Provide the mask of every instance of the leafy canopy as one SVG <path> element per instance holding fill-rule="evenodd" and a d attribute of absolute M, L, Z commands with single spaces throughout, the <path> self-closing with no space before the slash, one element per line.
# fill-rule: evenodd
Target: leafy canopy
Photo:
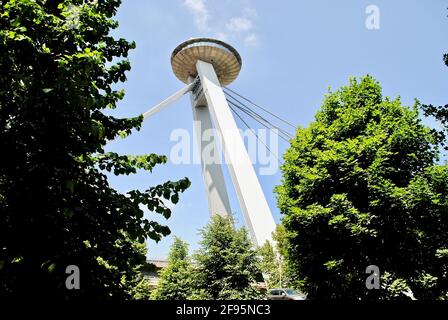
<path fill-rule="evenodd" d="M 200 231 L 202 238 L 198 252 L 194 256 L 194 266 L 195 294 L 193 298 L 220 300 L 245 299 L 254 299 L 260 297 L 259 291 L 254 287 L 257 277 L 260 273 L 259 266 L 259 260 L 257 252 L 248 236 L 246 229 L 236 229 L 233 224 L 233 219 L 230 217 L 223 217 L 215 214 L 208 225 Z"/>
<path fill-rule="evenodd" d="M 439 131 L 435 130 L 433 131 L 439 142 L 444 146 L 447 151 L 448 149 L 448 104 L 440 106 L 435 106 L 431 104 L 424 104 L 421 106 L 426 116 L 434 117 L 438 121 L 439 121 L 443 129 Z M 443 61 L 446 67 L 448 65 L 448 55 L 447 53 L 443 55 Z"/>
<path fill-rule="evenodd" d="M 135 190 L 122 194 L 109 185 L 105 170 L 118 175 L 135 173 L 138 169 L 150 171 L 157 165 L 166 162 L 166 157 L 152 154 L 138 156 L 120 155 L 103 151 L 106 142 L 141 127 L 142 117 L 120 119 L 103 114 L 104 108 L 115 108 L 125 93 L 116 86 L 126 80 L 125 72 L 130 70 L 130 63 L 126 58 L 129 50 L 135 47 L 135 43 L 111 37 L 110 31 L 119 25 L 112 19 L 120 3 L 118 0 L 2 0 L 0 8 L 0 148 L 3 152 L 0 161 L 0 294 L 14 294 L 45 297 L 127 297 L 136 275 L 136 267 L 146 259 L 137 245 L 149 238 L 157 241 L 169 233 L 169 228 L 144 218 L 142 206 L 167 218 L 172 212 L 164 204 L 164 199 L 176 203 L 180 195 L 190 184 L 188 179 L 164 183 L 143 191 Z M 65 286 L 65 268 L 69 265 L 78 265 L 81 273 L 81 290 L 67 290 Z"/>
<path fill-rule="evenodd" d="M 276 230 L 273 234 L 273 238 L 275 241 L 275 249 L 268 240 L 263 246 L 258 249 L 259 257 L 260 258 L 259 267 L 263 275 L 267 288 L 267 289 L 278 288 L 289 288 L 296 284 L 292 283 L 290 273 L 285 258 L 286 257 L 285 246 L 287 245 L 284 227 L 282 224 L 278 225 Z"/>
<path fill-rule="evenodd" d="M 285 249 L 288 268 L 293 273 L 296 283 L 305 290 L 310 298 L 332 299 L 360 299 L 402 297 L 410 289 L 415 298 L 446 298 L 448 287 L 447 279 L 448 217 L 448 166 L 436 164 L 438 154 L 430 130 L 421 123 L 416 106 L 412 108 L 404 107 L 398 99 L 383 98 L 380 85 L 369 75 L 358 80 L 351 79 L 349 85 L 327 95 L 314 121 L 306 128 L 298 128 L 296 136 L 284 157 L 282 184 L 276 188 L 279 207 L 284 216 L 282 223 L 285 227 L 287 244 Z M 377 265 L 383 277 L 382 290 L 367 290 L 365 284 L 366 276 L 365 271 L 368 265 Z"/>
<path fill-rule="evenodd" d="M 156 300 L 186 300 L 193 294 L 192 277 L 192 267 L 188 253 L 188 244 L 176 236 L 170 250 L 168 260 L 168 265 L 161 272 L 157 288 L 152 295 L 152 298 Z"/>

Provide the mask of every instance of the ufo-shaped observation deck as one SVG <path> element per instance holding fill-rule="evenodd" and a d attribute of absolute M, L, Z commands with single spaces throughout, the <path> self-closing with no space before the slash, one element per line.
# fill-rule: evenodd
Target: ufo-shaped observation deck
<path fill-rule="evenodd" d="M 197 76 L 196 64 L 199 59 L 212 64 L 222 86 L 226 86 L 236 79 L 241 69 L 242 61 L 238 52 L 231 46 L 219 40 L 208 38 L 197 38 L 188 40 L 176 47 L 171 56 L 171 63 L 173 71 L 177 78 L 183 82 L 188 84 L 188 78 Z"/>

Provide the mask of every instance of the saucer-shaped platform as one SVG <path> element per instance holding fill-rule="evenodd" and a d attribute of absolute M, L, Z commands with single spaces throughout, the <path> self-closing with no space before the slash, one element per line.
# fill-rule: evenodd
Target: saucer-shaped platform
<path fill-rule="evenodd" d="M 171 62 L 173 71 L 178 79 L 185 83 L 188 83 L 188 77 L 197 77 L 196 64 L 198 60 L 210 63 L 214 66 L 215 71 L 222 86 L 226 86 L 236 79 L 240 71 L 242 63 L 241 57 L 233 47 L 219 40 L 207 38 L 198 38 L 188 40 L 176 47 L 171 56 Z"/>

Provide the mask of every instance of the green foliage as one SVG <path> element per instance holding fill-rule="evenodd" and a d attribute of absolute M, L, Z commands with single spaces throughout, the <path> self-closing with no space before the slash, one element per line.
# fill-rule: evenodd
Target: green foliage
<path fill-rule="evenodd" d="M 145 267 L 145 263 L 134 266 L 135 275 L 130 281 L 126 282 L 128 280 L 124 277 L 122 278 L 122 282 L 124 286 L 127 290 L 128 295 L 133 299 L 138 300 L 149 300 L 151 295 L 151 289 L 150 284 L 148 280 L 144 278 L 142 271 Z M 135 249 L 139 251 L 142 255 L 146 257 L 147 253 L 147 247 L 146 243 L 142 243 L 134 242 Z"/>
<path fill-rule="evenodd" d="M 287 261 L 287 255 L 288 241 L 287 232 L 283 224 L 277 224 L 276 230 L 273 234 L 273 240 L 275 241 L 276 247 L 278 254 L 278 258 L 280 261 L 281 269 L 281 287 L 288 287 L 296 289 L 300 289 L 300 279 L 295 279 L 294 274 L 290 269 L 290 265 Z"/>
<path fill-rule="evenodd" d="M 149 281 L 144 278 L 143 276 L 139 277 L 135 284 L 134 283 L 132 287 L 130 293 L 133 299 L 138 300 L 150 300 L 151 298 L 151 287 Z"/>
<path fill-rule="evenodd" d="M 367 76 L 358 81 L 352 78 L 349 85 L 327 95 L 315 120 L 306 128 L 299 128 L 296 135 L 284 157 L 282 184 L 276 188 L 279 208 L 284 215 L 282 223 L 285 229 L 286 244 L 284 248 L 288 266 L 296 285 L 308 293 L 308 298 L 327 299 L 358 299 L 404 297 L 408 287 L 416 299 L 446 298 L 448 288 L 446 250 L 448 242 L 448 166 L 436 166 L 437 154 L 434 138 L 429 129 L 422 124 L 416 108 L 403 107 L 399 99 L 393 100 L 382 97 L 380 85 L 371 77 Z M 382 276 L 387 275 L 381 290 L 367 290 L 365 286 L 366 275 L 365 270 L 368 265 L 378 265 Z"/>
<path fill-rule="evenodd" d="M 192 299 L 232 300 L 239 299 L 254 299 L 260 297 L 260 292 L 252 286 L 256 281 L 256 276 L 260 274 L 258 256 L 244 228 L 236 229 L 234 227 L 232 218 L 227 218 L 215 215 L 207 226 L 200 231 L 202 237 L 201 246 L 194 258 L 195 271 L 194 269 L 195 290 Z"/>
<path fill-rule="evenodd" d="M 293 287 L 297 284 L 292 280 L 289 266 L 286 262 L 285 258 L 287 254 L 286 250 L 287 244 L 286 232 L 284 226 L 280 224 L 279 226 L 278 224 L 276 230 L 273 234 L 273 238 L 276 246 L 275 251 L 270 242 L 266 242 L 263 246 L 258 249 L 260 260 L 260 269 L 262 272 L 268 289 L 275 288 L 280 288 Z"/>
<path fill-rule="evenodd" d="M 254 249 L 245 229 L 235 230 L 232 219 L 219 216 L 214 216 L 209 224 L 200 231 L 202 237 L 201 246 L 197 253 L 193 255 L 193 260 L 188 255 L 188 245 L 179 238 L 175 238 L 168 257 L 168 266 L 162 270 L 157 288 L 150 297 L 157 300 L 223 300 L 252 299 L 260 297 L 260 292 L 252 286 L 256 283 L 256 276 L 260 274 L 257 251 Z"/>
<path fill-rule="evenodd" d="M 188 244 L 178 238 L 176 236 L 170 250 L 168 260 L 168 266 L 164 268 L 161 272 L 157 288 L 152 294 L 151 298 L 157 300 L 185 300 L 192 295 L 192 266 L 188 254 Z"/>
<path fill-rule="evenodd" d="M 274 288 L 283 287 L 282 278 L 282 262 L 275 252 L 270 242 L 266 241 L 266 243 L 261 247 L 259 249 L 260 262 L 259 267 L 265 277 L 265 281 L 268 289 Z"/>
<path fill-rule="evenodd" d="M 166 162 L 166 158 L 155 155 L 130 156 L 104 152 L 103 148 L 107 141 L 140 128 L 142 117 L 120 119 L 103 114 L 104 108 L 115 108 L 124 95 L 124 91 L 115 89 L 118 83 L 126 80 L 125 72 L 130 70 L 130 62 L 124 59 L 135 44 L 122 39 L 115 39 L 108 33 L 119 25 L 112 18 L 120 4 L 120 0 L 8 0 L 3 0 L 0 7 L 0 148 L 3 152 L 0 161 L 0 294 L 66 298 L 100 298 L 131 297 L 131 287 L 135 285 L 137 268 L 146 259 L 135 243 L 143 243 L 148 237 L 157 241 L 170 232 L 167 227 L 144 218 L 141 206 L 146 206 L 150 211 L 169 217 L 171 212 L 163 203 L 163 198 L 177 203 L 179 195 L 190 185 L 188 179 L 162 184 L 142 192 L 136 189 L 124 195 L 110 187 L 103 169 L 117 175 L 134 173 L 139 169 L 151 171 L 155 165 Z M 81 290 L 65 290 L 65 267 L 77 264 L 81 273 Z"/>
<path fill-rule="evenodd" d="M 444 146 L 447 151 L 448 149 L 448 104 L 441 106 L 435 106 L 431 104 L 424 104 L 420 106 L 424 112 L 426 116 L 434 117 L 435 119 L 439 121 L 442 126 L 442 130 L 438 131 L 439 130 L 432 130 L 437 140 Z M 448 66 L 448 54 L 443 54 L 443 60 L 445 65 Z"/>

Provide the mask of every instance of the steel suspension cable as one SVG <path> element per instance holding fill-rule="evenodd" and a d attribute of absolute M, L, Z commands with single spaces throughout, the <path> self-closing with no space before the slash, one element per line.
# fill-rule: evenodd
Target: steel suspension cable
<path fill-rule="evenodd" d="M 293 128 L 295 130 L 297 129 L 296 126 L 295 126 L 288 121 L 281 118 L 265 108 L 264 108 L 253 102 L 250 99 L 246 98 L 240 94 L 231 89 L 227 87 L 224 87 L 224 89 L 229 91 L 248 102 L 254 106 L 260 109 L 274 117 Z"/>
<path fill-rule="evenodd" d="M 260 139 L 258 135 L 253 128 L 250 127 L 247 123 L 238 113 L 232 106 L 229 106 L 230 108 L 233 112 L 244 124 L 252 133 L 255 136 L 258 141 L 262 143 L 269 152 L 275 157 L 277 161 L 281 164 L 281 162 L 277 155 L 273 153 L 269 147 Z"/>
<path fill-rule="evenodd" d="M 275 128 L 281 132 L 286 136 L 291 139 L 293 138 L 293 135 L 286 130 L 283 129 L 273 124 L 268 120 L 253 110 L 241 101 L 230 95 L 227 95 L 238 104 L 239 104 L 238 108 L 243 108 L 248 112 L 252 114 L 251 117 L 256 117 L 270 126 L 274 128 Z M 226 100 L 229 101 L 229 99 Z"/>
<path fill-rule="evenodd" d="M 257 122 L 263 126 L 268 129 L 276 129 L 277 131 L 277 135 L 283 140 L 288 143 L 289 143 L 292 138 L 288 133 L 286 133 L 281 129 L 272 125 L 268 122 L 266 123 L 262 121 L 257 117 L 247 110 L 236 104 L 232 101 L 231 100 L 227 100 L 229 104 L 237 108 L 243 112 Z"/>

